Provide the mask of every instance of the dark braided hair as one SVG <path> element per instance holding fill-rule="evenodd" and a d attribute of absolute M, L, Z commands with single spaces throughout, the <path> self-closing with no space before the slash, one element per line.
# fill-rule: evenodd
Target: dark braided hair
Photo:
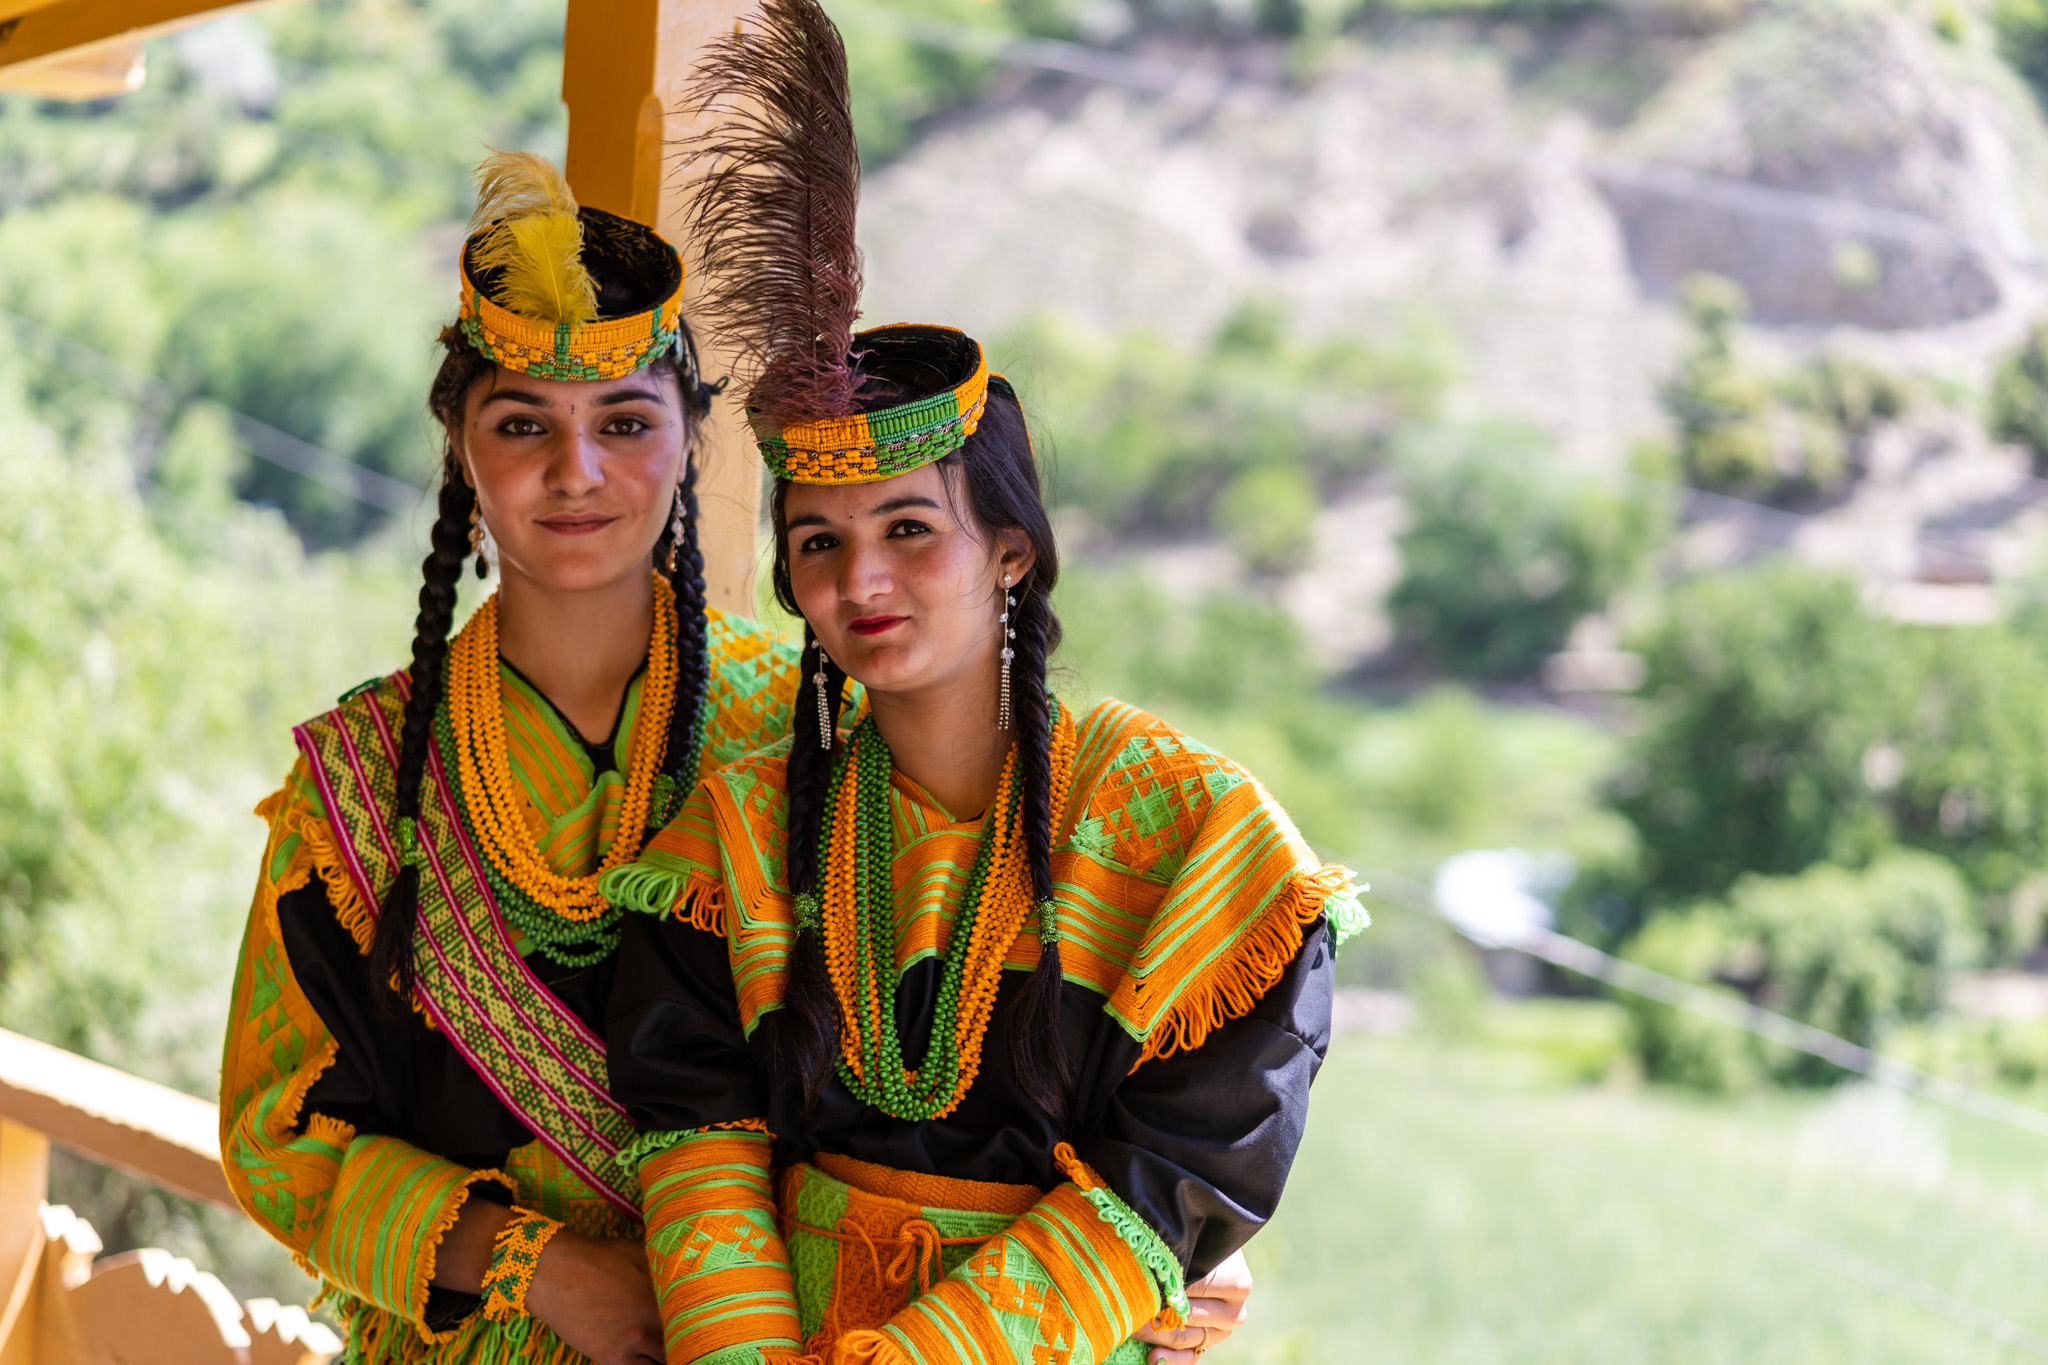
<path fill-rule="evenodd" d="M 435 714 L 442 691 L 443 673 L 462 569 L 469 555 L 469 518 L 476 504 L 474 490 L 452 466 L 452 456 L 446 458 L 429 554 L 425 557 L 410 667 L 410 688 L 403 714 L 393 816 L 398 823 L 417 818 Z M 410 946 L 418 908 L 419 868 L 403 861 L 381 908 L 371 952 L 373 980 L 396 980 L 401 999 L 410 999 L 415 981 Z"/>
<path fill-rule="evenodd" d="M 702 454 L 693 443 L 678 490 L 682 513 L 680 538 L 672 535 L 673 519 L 665 526 L 653 550 L 654 567 L 665 575 L 674 592 L 678 617 L 676 694 L 661 771 L 672 780 L 678 799 L 694 788 L 697 780 L 699 718 L 709 685 L 710 665 L 706 625 L 708 601 L 699 536 L 699 503 L 696 491 Z M 723 389 L 723 380 L 713 386 L 702 381 L 693 336 L 686 322 L 679 322 L 679 341 L 673 358 L 654 362 L 651 371 L 676 377 L 690 430 L 697 431 L 708 415 L 712 398 Z M 656 811 L 656 819 L 673 812 Z"/>
<path fill-rule="evenodd" d="M 787 821 L 786 862 L 790 891 L 817 893 L 821 880 L 822 828 L 832 774 L 841 751 L 835 731 L 830 748 L 820 740 L 821 713 L 815 704 L 813 675 L 822 667 L 827 701 L 825 716 L 838 717 L 846 681 L 846 674 L 823 654 L 807 624 L 799 669 L 800 681 L 792 719 L 792 740 L 786 776 L 790 799 Z M 791 951 L 783 1022 L 773 1036 L 779 1063 L 801 1080 L 804 1112 L 812 1111 L 830 1076 L 839 1047 L 838 1008 L 827 975 L 821 934 L 812 928 L 799 933 Z M 784 533 L 783 503 L 779 484 L 773 508 L 779 546 L 775 554 L 774 582 L 778 601 L 794 613 L 793 594 L 787 590 L 787 550 L 781 544 Z"/>
<path fill-rule="evenodd" d="M 442 480 L 415 622 L 409 692 L 401 721 L 393 819 L 400 822 L 417 818 L 435 718 L 444 694 L 444 670 L 462 570 L 470 554 L 470 521 L 478 502 L 455 453 L 452 434 L 463 423 L 468 394 L 494 371 L 495 365 L 451 325 L 439 337 L 445 355 L 429 391 L 428 408 L 445 432 Z M 684 515 L 679 539 L 666 523 L 654 550 L 654 562 L 675 590 L 677 615 L 677 689 L 661 769 L 682 793 L 695 786 L 697 721 L 709 679 L 703 558 L 698 544 L 696 484 L 701 453 L 693 448 L 679 489 Z M 395 981 L 399 1000 L 411 1000 L 415 984 L 412 945 L 418 915 L 419 869 L 403 863 L 380 908 L 369 957 L 374 981 Z M 675 352 L 648 365 L 648 371 L 676 379 L 690 429 L 700 426 L 719 387 L 702 383 L 692 335 L 683 323 Z"/>
<path fill-rule="evenodd" d="M 1050 598 L 1058 577 L 1058 555 L 1021 406 L 1007 384 L 993 380 L 979 427 L 956 452 L 937 462 L 950 487 L 964 488 L 970 524 L 987 536 L 1016 532 L 1034 547 L 1034 564 L 1024 581 L 1014 586 L 1012 692 L 1020 761 L 1023 827 L 1034 898 L 1041 903 L 1053 898 L 1050 752 L 1052 719 L 1046 669 L 1063 633 Z M 832 774 L 843 750 L 823 747 L 811 679 L 820 659 L 814 637 L 807 629 L 788 768 L 787 869 L 791 894 L 818 893 L 821 851 Z M 784 1062 L 801 1078 L 807 1111 L 823 1092 L 839 1055 L 840 1017 L 826 967 L 821 933 L 814 927 L 801 930 L 793 946 L 777 1044 Z M 1014 1006 L 1009 1033 L 1011 1066 L 1025 1094 L 1059 1126 L 1064 1122 L 1071 1066 L 1059 1024 L 1062 964 L 1057 942 L 1044 944 L 1039 962 Z M 773 579 L 777 600 L 786 610 L 800 615 L 791 576 L 786 511 L 787 483 L 777 483 L 772 508 L 775 533 Z M 883 392 L 876 401 L 900 401 L 888 391 L 914 396 L 943 386 L 931 375 L 905 365 L 906 373 L 884 372 L 870 377 Z M 833 664 L 825 664 L 829 714 L 838 714 L 845 675 Z"/>

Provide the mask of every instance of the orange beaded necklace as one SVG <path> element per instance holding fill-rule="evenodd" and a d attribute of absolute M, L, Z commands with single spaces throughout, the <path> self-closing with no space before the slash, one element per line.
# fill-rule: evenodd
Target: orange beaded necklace
<path fill-rule="evenodd" d="M 644 841 L 656 776 L 665 752 L 677 681 L 675 650 L 677 623 L 672 588 L 659 574 L 654 574 L 655 610 L 647 664 L 629 757 L 626 790 L 615 837 L 598 868 L 586 876 L 559 875 L 543 861 L 523 814 L 528 799 L 512 773 L 504 715 L 499 699 L 498 598 L 493 594 L 452 642 L 448 659 L 447 696 L 461 792 L 471 828 L 497 872 L 532 899 L 572 922 L 595 921 L 611 907 L 597 887 L 604 874 L 637 858 Z"/>

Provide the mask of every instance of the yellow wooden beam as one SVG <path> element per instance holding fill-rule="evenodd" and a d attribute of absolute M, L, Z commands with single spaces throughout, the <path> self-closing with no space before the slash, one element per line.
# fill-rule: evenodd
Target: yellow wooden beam
<path fill-rule="evenodd" d="M 10 1031 L 0 1030 L 0 1120 L 23 1126 L 77 1152 L 187 1196 L 232 1209 L 238 1208 L 221 1167 L 217 1106 Z"/>
<path fill-rule="evenodd" d="M 220 0 L 62 0 L 25 7 L 22 0 L 0 0 L 0 72 L 34 63 L 84 58 L 94 49 L 107 45 L 135 42 L 200 22 L 229 10 L 247 7 L 246 3 L 224 3 Z"/>
<path fill-rule="evenodd" d="M 0 91 L 28 94 L 51 100 L 86 101 L 117 97 L 141 89 L 146 77 L 145 43 L 136 39 L 119 39 L 59 56 L 0 68 Z"/>
<path fill-rule="evenodd" d="M 681 251 L 695 278 L 695 255 L 682 218 L 694 179 L 677 172 L 674 145 L 704 130 L 701 121 L 680 112 L 685 85 L 707 43 L 748 20 L 758 9 L 757 0 L 568 0 L 563 93 L 569 112 L 569 139 L 565 170 L 579 201 L 653 224 Z M 700 537 L 712 605 L 751 615 L 759 550 L 760 464 L 733 397 L 717 402 L 711 423 L 699 442 Z M 697 329 L 705 369 L 714 377 L 730 372 L 732 353 Z M 695 288 L 693 283 L 685 298 L 686 317 Z"/>

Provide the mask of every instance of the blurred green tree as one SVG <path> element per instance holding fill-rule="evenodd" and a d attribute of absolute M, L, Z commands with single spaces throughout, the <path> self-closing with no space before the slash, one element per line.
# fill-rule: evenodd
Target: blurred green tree
<path fill-rule="evenodd" d="M 2041 0 L 1996 0 L 1992 15 L 1998 53 L 2026 82 L 2038 100 L 2048 106 L 2048 5 Z"/>
<path fill-rule="evenodd" d="M 1528 429 L 1423 427 L 1403 434 L 1400 463 L 1405 474 L 1411 523 L 1400 539 L 1403 573 L 1388 602 L 1404 632 L 1455 674 L 1481 678 L 1526 678 L 1562 645 L 1580 617 L 1602 610 L 1614 595 L 1636 578 L 1669 530 L 1667 502 L 1647 493 L 1618 491 L 1593 478 L 1562 471 L 1548 439 Z"/>
<path fill-rule="evenodd" d="M 1864 775 L 1865 756 L 1893 742 L 1909 677 L 1892 629 L 1866 612 L 1852 582 L 1793 563 L 1771 562 L 1745 571 L 1696 579 L 1670 592 L 1660 618 L 1636 644 L 1646 661 L 1642 716 L 1615 803 L 1640 831 L 1647 893 L 1654 903 L 1721 894 L 1744 874 L 1789 875 L 1824 859 L 1859 865 L 1893 838 L 1886 810 Z"/>
<path fill-rule="evenodd" d="M 1433 326 L 1417 319 L 1383 343 L 1350 338 L 1295 339 L 1283 309 L 1271 300 L 1253 299 L 1227 317 L 1207 347 L 1193 353 L 1159 336 L 1139 332 L 1110 337 L 1052 317 L 1037 317 L 993 345 L 992 363 L 1026 379 L 1034 396 L 1034 425 L 1054 459 L 1056 500 L 1110 531 L 1219 532 L 1259 569 L 1289 567 L 1305 552 L 1312 515 L 1325 492 L 1365 473 L 1381 458 L 1389 434 L 1430 414 L 1455 369 L 1454 349 Z"/>
<path fill-rule="evenodd" d="M 1681 298 L 1692 332 L 1691 345 L 1663 391 L 1664 406 L 1679 428 L 1678 450 L 1687 480 L 1696 487 L 1747 497 L 1781 498 L 1833 493 L 1846 484 L 1862 446 L 1879 426 L 1904 416 L 1911 396 L 1899 378 L 1868 362 L 1832 351 L 1781 374 L 1750 363 L 1740 354 L 1739 331 L 1750 304 L 1738 283 L 1714 274 L 1698 274 L 1686 280 Z"/>
<path fill-rule="evenodd" d="M 1875 1047 L 1902 1022 L 1924 1019 L 1939 1006 L 1949 973 L 1979 961 L 1983 946 L 1966 883 L 1948 861 L 1918 850 L 1893 849 L 1859 872 L 1822 862 L 1793 877 L 1744 876 L 1724 900 L 1655 916 L 1626 953 L 1630 959 L 1685 980 L 1722 986 L 1766 1007 L 1867 1047 Z M 1650 1077 L 1710 1089 L 1738 1089 L 1764 1077 L 1808 1083 L 1835 1079 L 1839 1069 L 1806 1054 L 1760 1042 L 1727 1027 L 1639 997 L 1626 998 L 1636 1048 Z"/>
<path fill-rule="evenodd" d="M 2048 867 L 2048 655 L 2018 627 L 1929 628 L 1899 625 L 1869 613 L 1849 580 L 1783 561 L 1688 583 L 1669 595 L 1661 618 L 1638 643 L 1647 663 L 1643 714 L 1614 798 L 1641 836 L 1636 911 L 1722 893 L 1745 873 L 1788 875 L 1823 861 L 1858 867 L 1894 842 L 1926 848 L 1958 867 L 1981 900 L 1982 919 L 1998 950 L 2009 955 L 2030 951 L 2040 931 L 2039 915 L 2024 908 Z"/>

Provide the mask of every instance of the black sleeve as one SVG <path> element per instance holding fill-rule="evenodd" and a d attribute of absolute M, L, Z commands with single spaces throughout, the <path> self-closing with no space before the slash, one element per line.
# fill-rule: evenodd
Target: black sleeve
<path fill-rule="evenodd" d="M 305 886 L 279 896 L 279 932 L 295 981 L 338 1045 L 335 1059 L 310 1088 L 301 1114 L 320 1113 L 351 1125 L 356 1132 L 399 1137 L 423 1149 L 472 1167 L 497 1165 L 510 1150 L 531 1138 L 445 1040 L 424 1026 L 409 1006 L 400 1005 L 388 987 L 373 994 L 367 960 L 337 917 L 323 881 L 315 875 Z M 436 1331 L 452 1329 L 471 1316 L 483 1302 L 480 1296 L 430 1285 L 424 1311 L 425 1325 Z M 509 1205 L 513 1193 L 492 1181 L 471 1186 L 471 1196 Z"/>
<path fill-rule="evenodd" d="M 767 1092 L 742 1032 L 726 940 L 672 918 L 629 913 L 625 918 L 605 1027 L 612 1092 L 641 1132 L 683 1131 L 767 1115 Z"/>
<path fill-rule="evenodd" d="M 532 1140 L 531 1133 L 506 1109 L 449 1041 L 398 1000 L 387 984 L 373 988 L 368 960 L 336 916 L 323 882 L 315 876 L 303 887 L 279 896 L 280 933 L 292 972 L 306 998 L 337 1043 L 337 1056 L 308 1091 L 303 1113 L 320 1113 L 349 1124 L 359 1133 L 399 1137 L 426 1151 L 474 1168 L 498 1165 L 511 1150 Z"/>
<path fill-rule="evenodd" d="M 1118 1087 L 1101 1119 L 1078 1147 L 1079 1155 L 1166 1241 L 1193 1280 L 1209 1273 L 1273 1217 L 1306 1126 L 1310 1085 L 1328 1049 L 1335 962 L 1322 918 L 1304 933 L 1303 946 L 1283 975 L 1251 1012 L 1214 1030 L 1199 1048 L 1142 1064 Z"/>

